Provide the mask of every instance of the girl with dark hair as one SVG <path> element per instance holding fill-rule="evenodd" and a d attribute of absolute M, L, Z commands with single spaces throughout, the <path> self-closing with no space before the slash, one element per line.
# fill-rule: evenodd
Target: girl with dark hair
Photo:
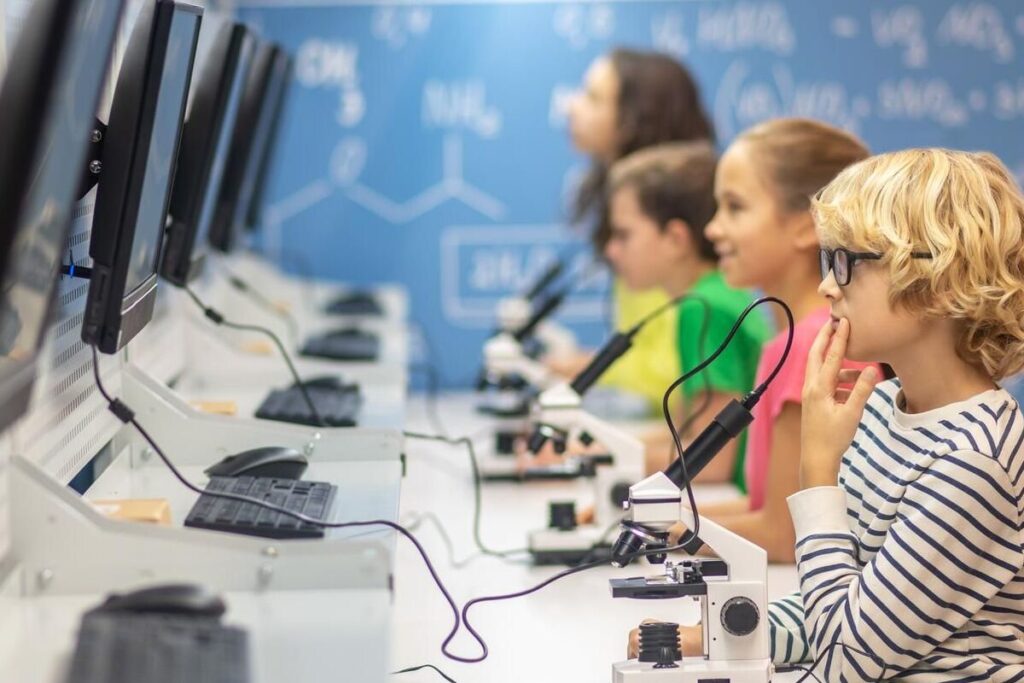
<path fill-rule="evenodd" d="M 574 147 L 591 158 L 591 168 L 577 194 L 573 210 L 573 221 L 589 228 L 595 253 L 600 258 L 611 233 L 606 195 L 609 169 L 618 160 L 637 150 L 664 142 L 678 141 L 715 140 L 713 127 L 701 104 L 699 86 L 686 68 L 667 55 L 624 49 L 617 49 L 595 61 L 586 74 L 583 88 L 572 104 L 570 111 L 570 130 Z M 663 390 L 679 373 L 676 345 L 676 331 L 673 316 L 661 316 L 647 325 L 634 341 L 633 349 L 611 368 L 604 379 L 605 383 L 647 397 L 652 410 L 657 410 Z M 616 328 L 623 329 L 629 327 L 650 311 L 668 300 L 661 290 L 631 291 L 616 278 L 613 293 Z M 566 359 L 550 360 L 549 364 L 555 372 L 571 377 L 589 362 L 589 353 Z"/>

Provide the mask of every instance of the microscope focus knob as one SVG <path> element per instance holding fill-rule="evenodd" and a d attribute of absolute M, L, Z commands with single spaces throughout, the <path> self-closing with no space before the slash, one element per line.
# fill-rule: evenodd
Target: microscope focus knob
<path fill-rule="evenodd" d="M 755 602 L 745 597 L 734 597 L 725 602 L 721 610 L 721 620 L 724 630 L 733 636 L 745 636 L 754 632 L 760 620 L 760 613 Z"/>

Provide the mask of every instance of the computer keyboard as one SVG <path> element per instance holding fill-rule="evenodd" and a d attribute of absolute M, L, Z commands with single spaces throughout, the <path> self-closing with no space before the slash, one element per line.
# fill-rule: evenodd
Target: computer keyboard
<path fill-rule="evenodd" d="M 335 360 L 362 361 L 373 361 L 379 359 L 380 341 L 378 336 L 373 333 L 349 330 L 329 333 L 308 339 L 301 351 L 301 355 L 309 357 L 317 357 Z"/>
<path fill-rule="evenodd" d="M 341 295 L 329 302 L 325 309 L 327 313 L 339 315 L 355 315 L 378 316 L 383 315 L 383 309 L 377 298 L 367 292 L 354 292 Z"/>
<path fill-rule="evenodd" d="M 184 522 L 185 526 L 279 539 L 308 538 L 323 538 L 324 528 L 248 503 L 204 495 L 196 502 Z M 330 514 L 337 488 L 328 483 L 288 479 L 244 476 L 235 478 L 214 476 L 207 485 L 206 492 L 230 493 L 258 499 L 319 520 L 326 520 Z"/>
<path fill-rule="evenodd" d="M 90 612 L 83 617 L 76 647 L 69 673 L 68 683 L 246 683 L 250 680 L 248 639 L 245 631 L 236 627 L 222 625 L 217 618 L 178 615 Z"/>
<path fill-rule="evenodd" d="M 297 387 L 273 390 L 258 408 L 255 414 L 257 418 L 315 426 L 348 427 L 357 425 L 357 417 L 362 405 L 362 396 L 358 389 L 311 387 L 307 386 L 307 391 L 325 425 L 318 423 L 302 393 Z"/>

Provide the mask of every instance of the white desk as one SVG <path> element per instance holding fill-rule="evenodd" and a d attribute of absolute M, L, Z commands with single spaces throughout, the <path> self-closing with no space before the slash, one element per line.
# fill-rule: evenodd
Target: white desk
<path fill-rule="evenodd" d="M 469 666 L 445 659 L 438 648 L 452 625 L 452 614 L 411 545 L 402 541 L 397 546 L 395 611 L 393 620 L 392 667 L 396 669 L 426 663 L 436 664 L 460 683 L 574 682 L 605 683 L 610 680 L 612 662 L 624 659 L 627 635 L 644 617 L 691 623 L 699 617 L 695 603 L 687 601 L 634 601 L 610 598 L 608 578 L 652 574 L 657 569 L 638 563 L 625 570 L 599 568 L 565 578 L 526 598 L 477 605 L 470 613 L 471 623 L 481 632 L 491 651 L 485 662 Z M 472 491 L 468 458 L 463 448 L 411 440 L 406 445 L 408 469 L 402 496 L 402 519 L 411 518 L 414 512 L 430 511 L 438 516 L 452 537 L 460 559 L 476 551 L 471 538 Z M 524 547 L 528 530 L 546 524 L 546 503 L 551 497 L 588 499 L 588 484 L 578 482 L 533 484 L 484 484 L 481 532 L 485 543 L 497 550 Z M 517 591 L 533 585 L 559 571 L 561 567 L 533 567 L 484 557 L 458 571 L 449 565 L 441 538 L 428 523 L 417 532 L 459 605 L 472 597 Z M 466 395 L 441 399 L 438 411 L 453 435 L 480 431 L 488 419 L 471 412 L 472 400 Z M 778 597 L 796 589 L 798 580 L 793 566 L 769 566 L 768 597 Z M 409 426 L 429 432 L 422 396 L 411 397 Z M 480 649 L 464 630 L 452 648 L 460 655 L 477 655 Z M 706 501 L 731 495 L 725 487 L 700 487 L 698 497 Z M 401 676 L 404 683 L 440 681 L 435 673 L 426 670 Z M 778 679 L 793 680 L 793 674 Z"/>
<path fill-rule="evenodd" d="M 309 314 L 317 316 L 322 314 L 323 306 L 334 298 L 356 288 L 335 281 L 310 279 L 283 272 L 266 259 L 252 252 L 237 250 L 228 257 L 215 259 L 222 261 L 222 266 L 226 271 L 239 275 L 255 286 L 260 286 L 262 293 L 271 293 L 274 298 L 280 298 L 293 304 L 291 310 L 297 317 Z M 331 316 L 338 320 L 357 318 L 368 322 L 380 318 L 404 323 L 408 318 L 409 306 L 408 295 L 404 287 L 394 284 L 379 284 L 369 288 L 381 304 L 384 316 Z"/>
<path fill-rule="evenodd" d="M 280 683 L 290 681 L 337 683 L 341 681 L 382 681 L 381 673 L 387 665 L 387 648 L 377 635 L 388 628 L 391 610 L 388 590 L 280 591 L 266 593 L 230 592 L 223 594 L 230 609 L 224 618 L 225 623 L 243 626 L 248 630 L 250 639 L 252 683 Z M 102 596 L 97 594 L 30 598 L 0 597 L 0 681 L 7 683 L 64 683 L 76 640 L 81 614 L 101 602 Z"/>

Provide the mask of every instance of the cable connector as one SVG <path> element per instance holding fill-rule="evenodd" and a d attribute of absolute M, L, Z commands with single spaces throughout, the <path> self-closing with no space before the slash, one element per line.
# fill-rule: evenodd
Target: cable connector
<path fill-rule="evenodd" d="M 108 401 L 108 409 L 123 423 L 128 424 L 134 419 L 135 413 L 125 404 L 120 399 L 114 398 Z"/>
<path fill-rule="evenodd" d="M 203 307 L 203 312 L 206 318 L 207 318 L 216 324 L 221 325 L 225 320 L 224 316 L 214 309 L 206 307 Z"/>

